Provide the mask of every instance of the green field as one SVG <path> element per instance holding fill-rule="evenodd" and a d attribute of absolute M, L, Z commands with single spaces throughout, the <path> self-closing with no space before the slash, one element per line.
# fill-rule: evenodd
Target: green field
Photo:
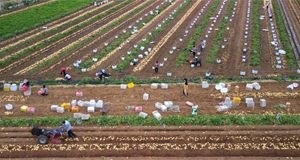
<path fill-rule="evenodd" d="M 24 11 L 9 15 L 0 18 L 0 39 L 6 39 L 29 30 L 56 19 L 76 11 L 84 7 L 88 6 L 90 2 L 93 2 L 93 0 L 78 0 L 74 1 L 64 0 L 60 0 L 53 2 L 37 7 L 32 8 Z"/>

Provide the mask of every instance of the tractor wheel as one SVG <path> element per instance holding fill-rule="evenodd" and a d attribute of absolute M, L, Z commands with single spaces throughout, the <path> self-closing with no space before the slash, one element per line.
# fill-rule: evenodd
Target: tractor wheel
<path fill-rule="evenodd" d="M 48 137 L 44 135 L 40 135 L 38 138 L 38 143 L 43 145 L 48 143 Z"/>
<path fill-rule="evenodd" d="M 31 131 L 32 135 L 39 136 L 42 134 L 41 130 L 38 128 L 33 128 Z"/>

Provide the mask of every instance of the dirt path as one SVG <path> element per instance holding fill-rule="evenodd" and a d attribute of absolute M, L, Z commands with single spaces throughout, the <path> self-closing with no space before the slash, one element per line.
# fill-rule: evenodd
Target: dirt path
<path fill-rule="evenodd" d="M 178 127 L 119 127 L 115 129 L 111 129 L 104 127 L 79 127 L 75 126 L 73 130 L 79 136 L 73 139 L 65 138 L 62 144 L 37 145 L 36 138 L 29 133 L 29 128 L 24 133 L 24 129 L 20 130 L 16 129 L 12 132 L 3 131 L 11 128 L 3 128 L 0 134 L 5 135 L 0 137 L 0 141 L 3 140 L 0 146 L 1 158 L 23 158 L 26 151 L 26 158 L 35 157 L 58 157 L 79 157 L 128 157 L 130 158 L 150 156 L 161 157 L 185 157 L 189 158 L 194 157 L 238 156 L 265 157 L 271 156 L 282 157 L 298 157 L 300 137 L 298 135 L 298 127 L 282 126 L 271 126 L 249 127 L 245 126 L 241 128 L 237 126 L 228 127 L 224 126 L 220 127 L 204 127 L 200 126 L 192 127 L 187 126 L 182 128 Z M 16 137 L 9 135 L 14 135 L 15 133 Z"/>
<path fill-rule="evenodd" d="M 264 68 L 267 68 L 267 70 L 271 70 L 272 68 L 274 69 L 277 63 L 275 54 L 275 49 L 271 44 L 271 43 L 273 40 L 272 34 L 271 30 L 272 28 L 270 24 L 270 20 L 269 16 L 268 11 L 266 8 L 260 7 L 260 12 L 259 10 L 260 15 L 264 15 L 265 16 L 264 20 L 260 20 L 261 24 L 260 22 L 261 46 L 262 44 L 261 51 L 261 65 L 264 67 L 256 67 L 259 68 L 259 72 L 258 74 L 259 76 L 260 72 L 264 72 Z M 267 2 L 264 0 L 264 6 L 266 6 Z M 268 29 L 268 32 L 263 31 L 263 29 Z M 271 19 L 274 20 L 275 18 Z"/>
<path fill-rule="evenodd" d="M 239 74 L 239 71 L 243 70 L 245 66 L 244 65 L 242 61 L 242 55 L 243 57 L 242 51 L 245 46 L 244 47 L 244 42 L 250 42 L 250 37 L 249 35 L 247 39 L 244 38 L 245 33 L 245 29 L 247 14 L 247 10 L 248 2 L 247 0 L 245 1 L 238 1 L 238 5 L 236 6 L 236 10 L 232 12 L 235 12 L 235 17 L 231 17 L 231 14 L 229 18 L 232 18 L 232 22 L 228 22 L 229 31 L 226 30 L 224 38 L 227 38 L 227 42 L 221 42 L 224 43 L 232 43 L 236 45 L 225 45 L 226 49 L 220 49 L 219 53 L 221 53 L 222 57 L 221 59 L 218 55 L 218 57 L 222 60 L 222 64 L 216 64 L 218 63 L 214 62 L 215 67 L 213 68 L 219 68 L 215 71 L 220 71 L 216 74 L 220 75 L 225 74 L 230 74 L 230 76 L 233 76 Z M 222 70 L 229 70 L 234 72 L 226 73 L 222 72 Z M 248 58 L 247 60 L 249 60 L 250 54 L 249 51 L 248 52 L 249 54 L 245 56 L 249 57 Z M 251 27 L 249 24 L 249 32 Z M 251 17 L 252 12 L 249 16 Z M 247 47 L 248 50 L 251 48 Z M 212 71 L 214 74 L 215 70 Z"/>

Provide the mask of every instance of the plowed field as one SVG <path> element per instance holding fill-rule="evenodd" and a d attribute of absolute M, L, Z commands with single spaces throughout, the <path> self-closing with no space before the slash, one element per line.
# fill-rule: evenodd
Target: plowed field
<path fill-rule="evenodd" d="M 250 157 L 295 157 L 299 156 L 300 140 L 298 127 L 290 126 L 272 126 L 242 127 L 238 126 L 226 127 L 206 127 L 200 126 L 188 127 L 190 126 L 180 127 L 120 127 L 116 128 L 106 127 L 85 127 L 75 126 L 73 130 L 79 137 L 71 139 L 67 138 L 62 138 L 62 144 L 37 145 L 37 138 L 31 135 L 30 128 L 9 128 L 1 129 L 0 134 L 0 152 L 2 158 L 20 158 L 41 157 L 45 158 L 49 157 L 64 158 L 68 158 L 75 157 L 79 158 L 98 157 L 121 157 L 138 158 L 150 156 L 159 157 L 179 157 L 184 158 L 199 157 L 239 157 L 243 156 Z"/>
<path fill-rule="evenodd" d="M 119 66 L 122 61 L 121 56 L 127 57 L 127 52 L 135 50 L 134 45 L 139 45 L 143 38 L 147 39 L 149 32 L 152 32 L 167 19 L 184 4 L 184 1 L 175 1 L 172 5 L 168 5 L 162 12 L 144 26 L 136 33 L 125 39 L 120 40 L 113 38 L 117 35 L 122 38 L 124 30 L 129 30 L 129 26 L 136 26 L 144 19 L 158 8 L 166 5 L 163 0 L 150 3 L 144 8 L 134 13 L 133 10 L 149 1 L 133 1 L 121 8 L 105 15 L 92 23 L 79 28 L 73 32 L 68 32 L 72 27 L 79 26 L 94 17 L 126 1 L 109 2 L 109 7 L 102 6 L 98 7 L 92 6 L 57 20 L 46 25 L 51 28 L 64 26 L 54 31 L 38 37 L 28 43 L 21 43 L 26 40 L 34 37 L 46 31 L 38 28 L 10 39 L 4 40 L 0 45 L 3 52 L 0 56 L 1 61 L 10 61 L 0 66 L 1 80 L 21 80 L 25 78 L 32 80 L 43 79 L 49 78 L 54 79 L 60 76 L 60 68 L 65 67 L 73 79 L 81 79 L 84 77 L 94 77 L 95 73 L 101 68 L 105 68 L 107 72 L 111 73 L 113 78 L 118 79 L 122 79 L 129 75 L 143 79 L 147 79 L 158 78 L 162 79 L 167 78 L 171 79 L 188 77 L 193 78 L 205 77 L 205 72 L 211 72 L 213 77 L 240 77 L 240 71 L 246 71 L 245 77 L 263 77 L 293 75 L 297 74 L 296 67 L 289 67 L 286 63 L 287 59 L 284 55 L 280 56 L 282 61 L 282 69 L 276 69 L 275 51 L 271 44 L 271 33 L 261 31 L 261 36 L 259 40 L 261 45 L 261 64 L 255 67 L 251 65 L 250 60 L 251 43 L 253 19 L 253 12 L 249 12 L 249 18 L 247 15 L 247 5 L 253 10 L 253 3 L 264 0 L 239 1 L 231 0 L 237 3 L 232 7 L 228 8 L 228 4 L 232 1 L 211 1 L 205 0 L 193 1 L 186 7 L 166 26 L 152 40 L 153 43 L 145 45 L 145 49 L 151 48 L 155 51 L 149 53 L 149 56 L 144 55 L 145 50 L 138 53 L 143 55 L 142 59 L 136 56 L 138 63 L 134 66 L 130 66 L 128 61 L 126 66 L 120 72 L 112 70 L 113 65 Z M 198 38 L 194 40 L 199 52 L 199 44 L 201 40 L 206 40 L 206 47 L 199 57 L 202 59 L 202 66 L 193 68 L 187 63 L 176 67 L 174 65 L 177 60 L 179 54 L 187 49 L 186 47 L 191 37 L 202 24 L 204 28 L 202 32 Z M 92 59 L 100 52 L 105 52 L 110 47 L 116 50 L 110 50 L 96 62 L 88 65 L 86 74 L 72 65 L 80 59 L 83 63 Z M 260 21 L 260 30 L 270 28 L 268 13 L 263 7 L 264 1 L 259 7 L 260 15 L 264 15 L 266 18 Z M 210 49 L 215 45 L 219 45 L 219 49 L 214 63 L 207 63 L 206 60 L 210 53 Z M 225 10 L 233 10 L 228 19 L 227 27 L 220 27 L 221 22 L 225 17 Z M 39 43 L 44 41 L 46 42 L 59 33 L 67 33 L 56 41 L 50 42 L 40 46 Z M 133 13 L 113 27 L 107 29 L 106 27 L 111 23 L 122 18 L 126 13 Z M 151 69 L 156 61 L 160 63 L 164 63 L 157 74 Z M 219 30 L 225 30 L 221 40 L 217 42 L 213 42 Z M 204 26 L 204 17 L 211 11 L 211 15 L 208 24 Z M 285 5 L 293 5 L 289 11 L 293 11 L 292 9 L 300 5 L 295 1 L 289 2 Z M 122 49 L 118 51 L 118 46 L 109 46 L 117 40 L 121 43 Z M 217 3 L 217 10 L 210 11 L 211 7 Z M 242 49 L 246 47 L 249 51 L 245 54 L 242 53 Z M 97 32 L 106 29 L 103 34 L 93 35 Z M 173 46 L 177 47 L 171 55 L 169 52 Z M 13 54 L 15 56 L 22 53 L 22 56 L 11 59 Z M 78 19 L 82 14 L 87 14 L 84 19 Z M 91 36 L 92 39 L 88 41 L 83 41 L 83 39 Z M 297 14 L 291 16 L 293 21 L 297 19 Z M 191 54 L 185 58 L 188 60 L 193 59 Z M 216 62 L 216 58 L 223 60 L 220 64 Z M 19 46 L 12 49 L 4 50 L 15 45 Z M 246 56 L 246 61 L 242 63 L 242 56 Z M 258 74 L 252 74 L 252 70 L 257 70 Z M 166 77 L 169 72 L 173 73 L 171 77 Z M 248 33 L 248 38 L 244 38 L 246 30 Z M 211 17 L 220 17 L 214 21 Z M 126 39 L 131 39 L 130 43 L 126 43 Z M 93 53 L 93 49 L 98 49 L 97 53 Z M 198 14 L 200 10 L 204 10 L 202 14 Z M 102 45 L 107 42 L 109 47 Z M 245 31 L 245 23 L 248 27 Z M 77 45 L 76 49 L 70 49 Z M 227 38 L 227 42 L 222 40 Z M 220 47 L 225 44 L 225 48 Z M 38 49 L 34 46 L 39 45 Z M 183 40 L 179 41 L 181 36 Z M 184 35 L 187 30 L 188 34 Z M 244 46 L 247 41 L 248 45 Z"/>

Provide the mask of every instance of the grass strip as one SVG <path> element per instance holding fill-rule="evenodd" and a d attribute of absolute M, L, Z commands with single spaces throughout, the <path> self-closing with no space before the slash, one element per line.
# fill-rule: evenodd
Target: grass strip
<path fill-rule="evenodd" d="M 253 27 L 251 31 L 252 32 L 251 43 L 251 49 L 250 64 L 253 66 L 257 66 L 259 65 L 261 60 L 260 53 L 260 40 L 261 36 L 260 31 L 260 21 L 259 16 L 260 18 L 259 12 L 260 8 L 263 4 L 263 1 L 258 0 L 254 0 L 253 5 L 253 9 L 252 13 L 253 13 L 252 19 L 253 23 Z"/>
<path fill-rule="evenodd" d="M 295 54 L 294 56 L 291 44 L 287 31 L 286 26 L 285 26 L 283 17 L 280 10 L 279 5 L 277 2 L 278 1 L 273 1 L 272 4 L 274 9 L 273 10 L 275 14 L 276 24 L 276 29 L 280 32 L 278 32 L 280 40 L 281 43 L 283 47 L 282 49 L 286 51 L 286 55 L 288 59 L 288 60 L 287 64 L 291 67 L 295 67 L 296 65 L 295 58 Z"/>
<path fill-rule="evenodd" d="M 297 116 L 282 114 L 279 118 L 274 115 L 247 115 L 243 117 L 238 115 L 214 115 L 207 114 L 203 115 L 197 115 L 177 116 L 162 117 L 162 121 L 158 121 L 153 117 L 146 117 L 145 119 L 136 115 L 126 116 L 116 116 L 110 117 L 104 116 L 92 117 L 88 120 L 80 122 L 84 126 L 92 125 L 105 126 L 122 126 L 126 125 L 131 126 L 161 126 L 165 125 L 170 126 L 200 125 L 211 126 L 221 126 L 244 125 L 300 125 L 300 115 L 295 115 Z M 72 116 L 60 117 L 52 117 L 49 116 L 45 117 L 21 118 L 0 118 L 0 127 L 18 127 L 41 126 L 60 126 L 62 121 L 71 119 Z M 72 118 L 71 123 L 75 125 L 77 120 L 74 118 Z"/>
<path fill-rule="evenodd" d="M 228 20 L 228 19 L 223 18 L 219 27 L 218 26 L 218 30 L 217 34 L 213 40 L 213 45 L 208 53 L 208 56 L 206 60 L 207 63 L 214 63 L 215 59 L 216 56 L 220 48 L 220 43 L 223 38 L 226 26 L 227 26 Z M 228 7 L 225 13 L 225 17 L 229 17 L 232 12 L 234 4 L 234 0 L 231 0 L 229 3 Z"/>
<path fill-rule="evenodd" d="M 210 20 L 210 19 L 213 15 L 213 14 L 217 8 L 221 0 L 215 0 L 213 4 L 209 10 L 206 13 L 201 23 L 193 35 L 189 38 L 188 43 L 186 47 L 183 52 L 178 55 L 177 60 L 175 63 L 175 66 L 179 66 L 184 64 L 186 61 L 186 57 L 190 55 L 189 49 L 190 50 L 195 45 L 196 41 L 202 34 L 205 28 L 208 24 Z"/>

